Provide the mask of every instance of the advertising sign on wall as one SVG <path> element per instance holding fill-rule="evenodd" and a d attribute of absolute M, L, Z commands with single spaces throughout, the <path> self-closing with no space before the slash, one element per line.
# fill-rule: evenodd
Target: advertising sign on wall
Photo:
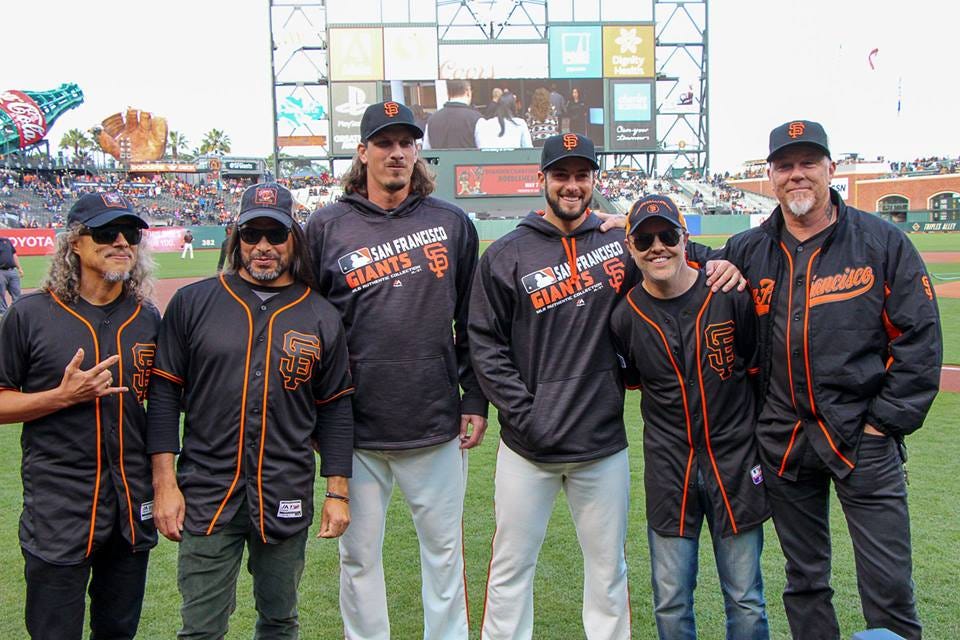
<path fill-rule="evenodd" d="M 609 119 L 609 149 L 646 150 L 656 148 L 655 121 L 653 81 L 610 81 L 608 101 Z"/>
<path fill-rule="evenodd" d="M 655 69 L 655 34 L 653 25 L 604 25 L 603 30 L 603 77 L 616 78 L 627 78 L 654 77 Z"/>
<path fill-rule="evenodd" d="M 505 44 L 439 44 L 439 79 L 541 78 L 546 78 L 548 74 L 548 48 L 546 43 L 509 43 Z"/>
<path fill-rule="evenodd" d="M 10 240 L 18 255 L 23 256 L 52 254 L 54 250 L 54 242 L 55 234 L 53 229 L 5 229 L 0 229 L 0 235 Z"/>
<path fill-rule="evenodd" d="M 384 79 L 383 54 L 383 36 L 381 28 L 330 28 L 329 33 L 330 79 L 334 81 L 367 80 L 380 80 Z"/>
<path fill-rule="evenodd" d="M 457 198 L 504 196 L 527 196 L 539 194 L 540 189 L 537 177 L 539 167 L 535 164 L 523 165 L 456 165 L 454 173 L 456 181 L 455 194 Z"/>
<path fill-rule="evenodd" d="M 365 109 L 371 104 L 378 102 L 377 83 L 371 82 L 355 82 L 351 83 L 331 83 L 331 100 L 333 135 L 333 141 L 331 152 L 335 154 L 351 154 L 355 153 L 360 140 L 360 122 Z"/>
<path fill-rule="evenodd" d="M 556 78 L 601 78 L 603 70 L 602 43 L 601 26 L 552 26 L 549 31 L 550 75 Z"/>
<path fill-rule="evenodd" d="M 383 31 L 384 76 L 386 80 L 434 80 L 437 76 L 438 64 L 437 29 L 430 27 L 386 27 Z"/>

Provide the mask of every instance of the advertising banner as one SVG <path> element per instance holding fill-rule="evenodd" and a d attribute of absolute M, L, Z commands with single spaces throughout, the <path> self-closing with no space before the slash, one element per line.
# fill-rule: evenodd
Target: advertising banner
<path fill-rule="evenodd" d="M 384 76 L 386 80 L 434 80 L 437 76 L 438 64 L 437 29 L 432 27 L 384 27 L 383 35 Z"/>
<path fill-rule="evenodd" d="M 169 172 L 176 173 L 195 173 L 197 169 L 195 164 L 191 163 L 154 162 L 148 163 L 131 163 L 129 170 L 132 173 L 136 172 L 159 173 Z"/>
<path fill-rule="evenodd" d="M 544 43 L 507 43 L 485 44 L 439 44 L 439 79 L 446 79 L 540 78 L 546 78 L 548 74 L 548 45 Z"/>
<path fill-rule="evenodd" d="M 277 106 L 277 139 L 279 147 L 312 147 L 312 149 L 304 149 L 302 153 L 310 155 L 325 155 L 330 123 L 327 111 L 328 86 L 277 86 L 276 102 Z"/>
<path fill-rule="evenodd" d="M 554 78 L 601 78 L 603 71 L 602 42 L 602 31 L 600 26 L 588 26 L 552 26 L 549 31 L 550 76 Z"/>
<path fill-rule="evenodd" d="M 845 177 L 839 178 L 835 177 L 831 179 L 831 188 L 835 189 L 846 202 L 849 198 L 849 178 Z"/>
<path fill-rule="evenodd" d="M 360 141 L 360 124 L 363 113 L 368 106 L 379 101 L 376 82 L 354 82 L 350 83 L 331 83 L 331 101 L 333 136 L 333 142 L 330 153 L 336 154 L 353 155 Z"/>
<path fill-rule="evenodd" d="M 539 167 L 534 163 L 524 165 L 456 165 L 454 173 L 456 179 L 455 194 L 457 198 L 508 196 L 527 196 L 540 194 L 540 190 L 537 178 Z"/>
<path fill-rule="evenodd" d="M 55 231 L 51 229 L 10 229 L 4 228 L 0 230 L 0 235 L 9 239 L 19 256 L 44 255 L 52 254 L 54 250 Z"/>
<path fill-rule="evenodd" d="M 917 232 L 955 232 L 960 231 L 960 223 L 956 222 L 913 222 L 909 223 L 905 222 L 903 223 L 898 223 L 897 226 L 906 231 Z"/>
<path fill-rule="evenodd" d="M 382 28 L 330 28 L 329 32 L 330 80 L 335 81 L 366 80 L 380 80 L 384 78 L 383 37 Z"/>
<path fill-rule="evenodd" d="M 655 34 L 653 25 L 604 25 L 603 30 L 603 76 L 610 78 L 653 78 L 655 74 Z"/>
<path fill-rule="evenodd" d="M 179 252 L 182 248 L 183 239 L 185 228 L 181 227 L 153 227 L 144 231 L 144 241 L 147 247 L 152 251 L 156 253 L 163 252 Z"/>
<path fill-rule="evenodd" d="M 654 81 L 610 81 L 608 105 L 609 119 L 609 148 L 616 150 L 651 150 L 656 148 L 654 97 Z"/>

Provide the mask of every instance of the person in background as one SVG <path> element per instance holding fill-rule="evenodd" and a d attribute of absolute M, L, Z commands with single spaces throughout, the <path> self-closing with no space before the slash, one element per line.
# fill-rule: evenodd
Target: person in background
<path fill-rule="evenodd" d="M 482 116 L 472 105 L 472 86 L 468 80 L 446 80 L 449 100 L 438 110 L 429 117 L 424 132 L 422 149 L 475 149 L 474 132 L 476 123 Z"/>
<path fill-rule="evenodd" d="M 588 108 L 581 98 L 580 89 L 575 86 L 571 91 L 571 100 L 567 102 L 565 115 L 569 123 L 569 131 L 575 133 L 582 134 L 586 134 Z"/>
<path fill-rule="evenodd" d="M 531 104 L 527 111 L 526 118 L 532 141 L 534 147 L 542 147 L 547 139 L 557 134 L 559 125 L 556 110 L 550 101 L 550 94 L 546 88 L 540 87 L 534 92 Z"/>
<path fill-rule="evenodd" d="M 500 98 L 495 116 L 478 120 L 475 129 L 475 138 L 476 146 L 481 149 L 487 149 L 494 148 L 498 149 L 529 148 L 533 146 L 528 126 L 523 119 L 516 117 L 515 110 L 515 101 L 512 96 Z"/>

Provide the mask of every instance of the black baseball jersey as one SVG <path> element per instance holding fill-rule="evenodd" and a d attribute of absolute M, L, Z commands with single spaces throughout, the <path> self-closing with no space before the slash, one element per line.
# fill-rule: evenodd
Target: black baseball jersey
<path fill-rule="evenodd" d="M 623 233 L 602 233 L 599 218 L 592 214 L 569 236 L 536 213 L 529 213 L 513 231 L 493 243 L 482 256 L 473 291 L 470 312 L 470 336 L 475 367 L 486 394 L 498 409 L 502 440 L 512 450 L 526 458 L 541 462 L 566 462 L 590 460 L 614 454 L 627 446 L 623 414 L 624 391 L 618 362 L 608 327 L 610 313 L 619 300 L 640 276 L 624 245 Z"/>
<path fill-rule="evenodd" d="M 333 402 L 348 402 L 353 391 L 342 324 L 336 310 L 315 291 L 299 283 L 270 290 L 277 294 L 264 301 L 257 294 L 257 289 L 236 274 L 224 274 L 178 289 L 163 316 L 154 371 L 156 384 L 160 378 L 182 387 L 184 412 L 183 443 L 178 462 L 178 483 L 186 501 L 185 529 L 197 535 L 211 534 L 230 521 L 244 499 L 261 540 L 271 543 L 288 538 L 312 523 L 315 457 L 310 440 L 328 425 L 317 424 L 318 406 Z M 158 417 L 170 415 L 166 393 L 155 398 L 151 390 L 149 421 L 149 453 L 176 452 L 180 448 L 175 420 L 172 429 Z M 347 428 L 338 450 L 321 450 L 321 474 L 351 476 L 352 432 Z"/>
<path fill-rule="evenodd" d="M 143 404 L 153 361 L 160 316 L 155 306 L 124 296 L 101 308 L 80 300 L 69 305 L 48 292 L 36 292 L 21 298 L 10 307 L 0 326 L 0 388 L 32 393 L 57 388 L 63 377 L 65 368 L 81 346 L 84 350 L 82 371 L 117 353 L 121 359 L 112 369 L 115 386 L 127 386 L 129 391 L 72 406 L 24 424 L 21 437 L 24 507 L 20 521 L 20 542 L 24 549 L 50 563 L 65 565 L 80 563 L 109 538 L 115 526 L 135 550 L 146 550 L 156 545 L 150 461 L 145 450 L 146 419 Z"/>
<path fill-rule="evenodd" d="M 478 236 L 474 226 L 461 209 L 435 198 L 412 195 L 396 208 L 387 212 L 360 195 L 351 195 L 317 211 L 310 217 L 306 232 L 321 293 L 329 298 L 342 314 L 357 391 L 354 400 L 356 447 L 377 450 L 418 448 L 444 443 L 459 435 L 460 414 L 486 415 L 487 405 L 470 364 L 466 325 L 470 289 L 478 255 Z"/>
<path fill-rule="evenodd" d="M 726 537 L 754 527 L 770 516 L 755 440 L 755 395 L 748 376 L 748 366 L 754 356 L 756 341 L 756 319 L 751 297 L 747 292 L 713 293 L 705 284 L 705 276 L 701 271 L 694 286 L 684 294 L 676 318 L 641 286 L 634 287 L 615 309 L 609 323 L 617 346 L 643 390 L 641 408 L 644 424 L 644 476 L 647 522 L 660 535 L 698 537 L 704 513 L 688 493 L 700 473 L 714 509 L 713 517 Z"/>

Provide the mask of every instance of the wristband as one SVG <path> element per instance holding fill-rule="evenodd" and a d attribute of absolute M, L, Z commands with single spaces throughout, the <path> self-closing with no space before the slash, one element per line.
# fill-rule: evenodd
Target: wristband
<path fill-rule="evenodd" d="M 327 491 L 324 496 L 328 499 L 332 499 L 339 500 L 345 503 L 349 504 L 350 500 L 349 497 Z"/>

